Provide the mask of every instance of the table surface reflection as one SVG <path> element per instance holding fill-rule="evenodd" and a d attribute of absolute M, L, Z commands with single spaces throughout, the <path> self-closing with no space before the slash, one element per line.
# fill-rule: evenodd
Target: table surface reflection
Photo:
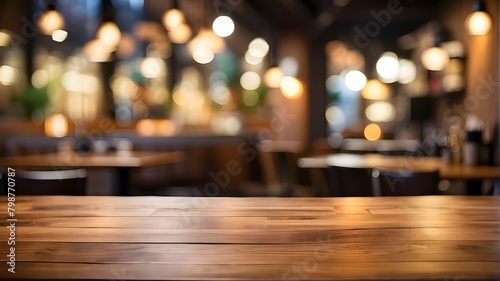
<path fill-rule="evenodd" d="M 337 198 L 220 198 L 194 197 L 120 197 L 20 196 L 16 198 L 15 229 L 16 274 L 8 273 L 6 247 L 2 248 L 0 277 L 17 279 L 174 280 L 359 280 L 365 279 L 390 280 L 498 280 L 500 276 L 500 197 L 449 196 Z M 2 237 L 7 237 L 9 218 L 4 211 L 0 226 Z M 1 204 L 7 208 L 7 197 L 0 197 Z"/>

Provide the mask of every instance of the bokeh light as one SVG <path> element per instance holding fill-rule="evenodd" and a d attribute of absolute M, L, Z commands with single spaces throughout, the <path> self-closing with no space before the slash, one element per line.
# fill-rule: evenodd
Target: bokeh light
<path fill-rule="evenodd" d="M 347 88 L 353 91 L 358 91 L 362 90 L 365 85 L 366 85 L 367 79 L 366 77 L 361 71 L 357 70 L 349 70 L 345 75 L 344 81 Z"/>
<path fill-rule="evenodd" d="M 214 21 L 212 25 L 213 30 L 215 34 L 221 37 L 225 37 L 230 36 L 233 32 L 235 27 L 233 21 L 230 17 L 226 16 L 218 16 Z"/>
<path fill-rule="evenodd" d="M 264 58 L 262 57 L 266 56 L 269 51 L 269 45 L 266 40 L 260 37 L 258 37 L 254 39 L 249 43 L 248 50 L 252 56 L 259 58 Z"/>
<path fill-rule="evenodd" d="M 391 94 L 391 90 L 388 85 L 381 82 L 380 80 L 376 79 L 371 79 L 369 80 L 368 80 L 364 88 L 362 89 L 361 94 L 363 98 L 371 100 L 383 100 L 388 98 Z"/>
<path fill-rule="evenodd" d="M 367 107 L 365 111 L 365 115 L 367 119 L 373 122 L 389 122 L 393 120 L 395 116 L 395 109 L 393 105 L 387 102 L 376 102 L 371 104 Z"/>
<path fill-rule="evenodd" d="M 58 113 L 51 116 L 46 119 L 44 125 L 44 129 L 46 136 L 53 137 L 63 137 L 68 135 L 68 130 L 69 124 L 67 118 L 62 114 Z"/>
<path fill-rule="evenodd" d="M 381 138 L 382 132 L 380 126 L 374 123 L 369 123 L 364 129 L 364 135 L 367 140 L 371 141 L 375 141 Z"/>
<path fill-rule="evenodd" d="M 281 93 L 287 98 L 294 99 L 298 98 L 302 95 L 303 91 L 303 86 L 301 81 L 294 77 L 289 76 L 285 76 L 281 81 L 280 86 Z"/>
<path fill-rule="evenodd" d="M 247 72 L 243 73 L 240 79 L 240 83 L 243 89 L 248 90 L 255 90 L 259 87 L 261 83 L 261 78 L 256 72 L 250 71 Z"/>
<path fill-rule="evenodd" d="M 384 52 L 378 60 L 376 64 L 376 70 L 380 78 L 380 80 L 386 83 L 392 83 L 396 81 L 398 77 L 399 69 L 399 61 L 398 57 L 395 53 L 391 52 Z"/>

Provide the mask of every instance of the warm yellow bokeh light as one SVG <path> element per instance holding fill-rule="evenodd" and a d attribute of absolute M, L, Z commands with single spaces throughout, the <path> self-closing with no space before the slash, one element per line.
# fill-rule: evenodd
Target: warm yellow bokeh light
<path fill-rule="evenodd" d="M 174 122 L 173 121 L 166 119 L 162 119 L 164 120 L 160 120 L 156 121 L 156 130 L 157 134 L 164 136 L 170 136 L 174 134 L 176 130 L 176 126 Z"/>
<path fill-rule="evenodd" d="M 63 137 L 68 135 L 68 127 L 69 127 L 67 118 L 62 114 L 54 114 L 46 119 L 44 125 L 44 129 L 46 136 L 53 137 Z"/>
<path fill-rule="evenodd" d="M 121 37 L 121 33 L 120 30 L 116 24 L 116 23 L 108 21 L 102 24 L 97 32 L 97 34 L 96 38 L 100 41 L 105 45 L 114 50 L 117 47 L 120 42 Z"/>
<path fill-rule="evenodd" d="M 153 136 L 155 133 L 156 125 L 154 120 L 148 119 L 141 119 L 143 120 L 139 120 L 136 125 L 136 130 L 139 135 L 144 136 Z"/>
<path fill-rule="evenodd" d="M 383 100 L 388 98 L 391 94 L 391 90 L 388 85 L 383 83 L 377 79 L 369 79 L 364 88 L 362 89 L 361 94 L 363 98 L 371 100 Z"/>
<path fill-rule="evenodd" d="M 264 83 L 270 88 L 276 88 L 280 87 L 280 83 L 282 78 L 284 77 L 284 73 L 283 72 L 279 67 L 275 66 L 270 68 L 265 72 L 264 77 Z"/>
<path fill-rule="evenodd" d="M 192 35 L 192 31 L 189 25 L 185 24 L 180 24 L 174 28 L 169 31 L 168 36 L 171 42 L 177 44 L 183 44 L 187 42 L 191 37 Z"/>
<path fill-rule="evenodd" d="M 37 26 L 39 30 L 42 34 L 48 35 L 52 35 L 54 31 L 59 30 L 64 28 L 65 24 L 64 18 L 63 17 L 60 13 L 55 10 L 49 10 L 40 16 L 37 23 Z"/>
<path fill-rule="evenodd" d="M 170 9 L 163 14 L 162 18 L 162 22 L 167 30 L 170 30 L 184 23 L 185 22 L 185 18 L 183 12 L 178 9 Z"/>
<path fill-rule="evenodd" d="M 376 124 L 375 123 L 371 123 L 366 126 L 364 130 L 364 135 L 366 139 L 370 141 L 374 141 L 380 139 L 380 138 L 382 134 L 381 128 Z"/>
<path fill-rule="evenodd" d="M 433 71 L 439 71 L 443 69 L 445 67 L 449 60 L 449 56 L 447 52 L 443 48 L 439 47 L 432 47 L 427 49 L 422 53 L 421 58 L 423 66 L 427 69 Z"/>
<path fill-rule="evenodd" d="M 288 76 L 286 76 L 281 80 L 280 87 L 281 92 L 286 98 L 295 99 L 300 97 L 303 93 L 303 86 L 300 80 L 294 77 Z"/>
<path fill-rule="evenodd" d="M 488 13 L 487 13 L 483 11 L 475 11 L 466 18 L 466 23 L 465 21 L 466 28 L 467 28 L 470 35 L 484 35 L 488 33 L 491 28 L 492 22 L 491 18 Z"/>

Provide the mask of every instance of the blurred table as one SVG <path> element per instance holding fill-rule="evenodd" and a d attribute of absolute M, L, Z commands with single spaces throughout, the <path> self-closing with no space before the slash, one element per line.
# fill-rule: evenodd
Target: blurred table
<path fill-rule="evenodd" d="M 187 197 L 21 196 L 16 198 L 15 245 L 15 274 L 9 273 L 6 247 L 0 256 L 0 279 L 93 280 L 498 280 L 500 276 L 500 197 L 448 196 L 345 198 L 227 198 Z M 7 238 L 10 222 L 4 211 L 0 223 L 0 235 Z M 7 207 L 7 197 L 0 197 L 0 204 Z"/>
<path fill-rule="evenodd" d="M 491 179 L 495 180 L 492 190 L 494 195 L 500 195 L 500 188 L 498 180 L 500 179 L 500 168 L 496 166 L 469 166 L 462 164 L 445 164 L 440 157 L 399 156 L 395 156 L 376 154 L 350 154 L 341 153 L 310 157 L 300 158 L 297 163 L 298 166 L 304 168 L 326 168 L 330 166 L 335 166 L 357 168 L 366 168 L 370 169 L 378 167 L 398 169 L 402 171 L 413 171 L 435 169 L 439 169 L 441 179 L 460 180 L 467 180 L 467 194 L 472 195 L 481 195 L 482 180 L 487 179 Z"/>
<path fill-rule="evenodd" d="M 118 176 L 119 195 L 127 195 L 130 190 L 130 169 L 163 165 L 179 162 L 183 159 L 183 153 L 179 152 L 160 152 L 138 151 L 121 151 L 109 152 L 104 154 L 86 153 L 78 153 L 70 151 L 71 152 L 63 152 L 47 154 L 11 156 L 0 158 L 0 167 L 11 167 L 32 169 L 36 168 L 45 169 L 56 170 L 72 168 L 116 168 Z"/>
<path fill-rule="evenodd" d="M 297 163 L 299 167 L 306 168 L 326 168 L 329 166 L 336 166 L 356 168 L 375 168 L 377 167 L 399 169 L 403 171 L 439 169 L 441 178 L 446 179 L 479 180 L 480 179 L 500 179 L 500 168 L 496 166 L 468 166 L 461 164 L 445 164 L 440 157 L 395 156 L 375 154 L 345 154 L 341 153 L 335 154 L 311 157 L 300 158 Z"/>

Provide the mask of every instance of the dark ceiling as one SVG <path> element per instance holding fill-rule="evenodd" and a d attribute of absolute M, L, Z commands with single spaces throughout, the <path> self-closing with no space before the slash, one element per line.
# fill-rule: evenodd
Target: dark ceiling
<path fill-rule="evenodd" d="M 242 0 L 227 0 L 234 2 L 238 1 L 243 2 L 235 8 L 233 14 L 242 24 L 251 30 L 258 29 L 273 33 L 288 29 L 300 29 L 306 31 L 313 37 L 320 37 L 326 40 L 336 39 L 349 40 L 355 36 L 355 27 L 364 30 L 370 22 L 376 22 L 381 27 L 376 36 L 379 40 L 390 41 L 410 32 L 429 21 L 436 18 L 439 11 L 443 5 L 444 0 L 352 0 Z M 382 26 L 377 21 L 378 15 L 383 21 L 388 14 L 391 18 Z M 390 5 L 394 5 L 393 11 L 397 9 L 398 13 L 391 13 Z M 373 31 L 377 31 L 376 26 L 369 26 Z M 256 23 L 257 19 L 260 24 Z"/>

